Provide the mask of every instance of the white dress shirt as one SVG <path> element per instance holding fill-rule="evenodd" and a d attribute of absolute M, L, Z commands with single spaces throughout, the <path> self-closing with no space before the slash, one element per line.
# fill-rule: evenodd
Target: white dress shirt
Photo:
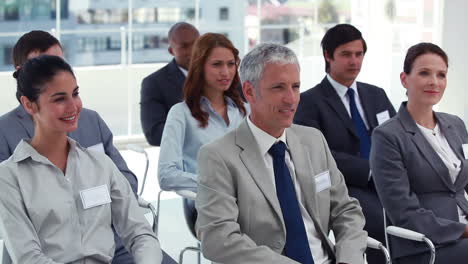
<path fill-rule="evenodd" d="M 333 87 L 336 91 L 344 105 L 350 117 L 351 117 L 350 106 L 350 101 L 347 92 L 350 87 L 350 89 L 354 90 L 355 96 L 354 95 L 356 105 L 359 113 L 362 119 L 363 120 L 367 130 L 369 130 L 369 127 L 360 99 L 356 81 L 355 80 L 349 88 L 343 85 L 334 80 L 329 74 L 327 74 L 327 78 Z"/>
<path fill-rule="evenodd" d="M 296 193 L 307 235 L 309 244 L 314 262 L 316 264 L 327 264 L 332 263 L 328 255 L 322 246 L 322 242 L 318 234 L 312 219 L 303 204 L 303 200 L 301 196 L 301 187 L 299 183 L 296 179 L 294 164 L 289 153 L 287 141 L 286 130 L 278 139 L 273 137 L 259 128 L 251 122 L 250 117 L 247 120 L 248 124 L 259 147 L 260 151 L 263 155 L 263 159 L 266 165 L 271 180 L 274 186 L 276 187 L 273 164 L 273 157 L 267 152 L 273 145 L 279 141 L 285 142 L 287 149 L 285 156 L 285 161 L 291 175 L 295 188 Z M 276 188 L 274 190 L 276 193 Z"/>
<path fill-rule="evenodd" d="M 188 74 L 188 71 L 180 66 L 177 67 L 181 70 L 181 71 L 186 78 Z"/>
<path fill-rule="evenodd" d="M 133 256 L 136 264 L 162 263 L 162 255 L 158 241 L 145 218 L 143 209 L 138 204 L 128 182 L 108 156 L 97 151 L 83 148 L 69 137 L 70 149 L 68 155 L 66 172 L 64 173 L 44 156 L 40 154 L 26 141 L 21 141 L 10 158 L 0 164 L 0 231 L 4 238 L 13 263 L 41 263 L 54 264 L 58 263 L 91 264 L 110 263 L 114 255 L 115 244 L 113 231 L 111 225 L 113 223 L 124 244 Z M 89 204 L 95 202 L 94 206 Z"/>
<path fill-rule="evenodd" d="M 431 146 L 441 159 L 447 168 L 449 172 L 450 177 L 453 183 L 455 182 L 458 176 L 461 169 L 461 162 L 453 151 L 444 135 L 437 124 L 434 129 L 429 129 L 418 124 L 417 125 L 418 127 Z M 457 206 L 459 218 L 459 222 L 466 224 L 468 224 L 465 213 L 463 212 L 459 206 Z M 468 198 L 466 191 L 464 191 L 465 198 Z"/>

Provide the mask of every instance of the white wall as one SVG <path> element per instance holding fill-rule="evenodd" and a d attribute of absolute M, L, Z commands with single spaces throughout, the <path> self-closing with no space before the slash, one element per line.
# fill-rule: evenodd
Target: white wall
<path fill-rule="evenodd" d="M 151 64 L 133 65 L 129 67 L 115 66 L 83 67 L 75 67 L 74 69 L 80 89 L 80 96 L 83 102 L 83 106 L 97 111 L 106 122 L 115 136 L 123 135 L 127 135 L 130 123 L 132 134 L 141 134 L 140 115 L 140 97 L 141 83 L 144 77 L 164 66 L 165 62 L 161 64 Z M 0 72 L 0 85 L 1 89 L 0 104 L 0 116 L 16 107 L 18 103 L 15 97 L 16 88 L 16 84 L 15 80 L 12 76 L 12 72 Z"/>
<path fill-rule="evenodd" d="M 464 0 L 446 0 L 443 15 L 444 18 L 442 32 L 442 47 L 447 53 L 449 57 L 448 85 L 443 99 L 439 105 L 439 110 L 445 112 L 457 115 L 463 119 L 468 124 L 468 112 L 467 93 L 468 77 L 467 71 L 468 61 L 468 28 L 465 26 L 468 25 L 468 18 L 466 11 L 468 8 L 468 1 Z"/>

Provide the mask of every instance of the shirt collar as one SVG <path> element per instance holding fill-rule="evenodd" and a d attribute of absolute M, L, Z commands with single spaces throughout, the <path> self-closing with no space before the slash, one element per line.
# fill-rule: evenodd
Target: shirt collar
<path fill-rule="evenodd" d="M 285 143 L 287 148 L 288 148 L 286 140 L 286 128 L 283 132 L 282 135 L 278 138 L 276 138 L 272 136 L 256 126 L 250 119 L 250 116 L 247 117 L 247 122 L 258 145 L 261 153 L 264 156 L 274 144 L 280 141 L 284 142 Z"/>
<path fill-rule="evenodd" d="M 208 109 L 204 109 L 207 110 L 214 111 L 214 109 L 213 109 L 210 101 L 207 97 L 203 96 L 201 96 L 200 101 L 200 103 L 202 107 L 206 107 Z M 225 102 L 226 100 L 227 107 L 236 107 L 236 105 L 234 101 L 228 96 L 224 96 Z"/>
<path fill-rule="evenodd" d="M 49 164 L 50 162 L 47 158 L 40 154 L 37 150 L 32 147 L 30 143 L 30 139 L 22 139 L 18 145 L 17 146 L 13 154 L 12 155 L 12 160 L 17 163 L 18 163 L 28 158 L 30 158 L 35 161 Z M 72 152 L 76 152 L 77 147 L 78 148 L 83 149 L 76 141 L 68 137 L 68 141 L 70 145 L 70 153 Z"/>
<path fill-rule="evenodd" d="M 188 74 L 188 71 L 180 66 L 178 65 L 177 64 L 178 67 L 184 75 L 186 78 Z"/>
<path fill-rule="evenodd" d="M 345 86 L 341 84 L 336 81 L 328 74 L 327 73 L 327 78 L 330 83 L 334 89 L 335 89 L 340 98 L 344 98 L 346 96 L 348 89 L 349 88 Z M 357 83 L 356 80 L 350 85 L 352 86 L 348 87 L 354 90 L 355 94 L 355 95 L 359 96 L 358 95 Z"/>

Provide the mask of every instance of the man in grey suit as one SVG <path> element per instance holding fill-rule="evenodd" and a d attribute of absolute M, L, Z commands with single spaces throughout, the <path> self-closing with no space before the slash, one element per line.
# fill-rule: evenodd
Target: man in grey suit
<path fill-rule="evenodd" d="M 137 193 L 138 184 L 136 176 L 130 171 L 121 155 L 113 144 L 113 136 L 111 131 L 97 112 L 89 109 L 83 108 L 78 123 L 78 129 L 68 135 L 74 139 L 83 147 L 106 153 L 112 160 L 129 182 L 134 193 Z M 24 138 L 32 138 L 34 131 L 34 124 L 32 118 L 25 110 L 21 104 L 18 107 L 0 117 L 0 162 L 9 158 L 12 154 L 19 142 Z M 47 32 L 37 30 L 25 34 L 16 42 L 13 52 L 13 60 L 16 69 L 20 68 L 28 59 L 44 54 L 64 57 L 62 48 L 58 40 Z M 130 264 L 134 263 L 133 258 L 124 247 L 120 239 L 114 231 L 116 246 L 115 253 L 112 264 Z M 174 262 L 165 254 L 163 263 Z M 21 91 L 17 90 L 16 95 L 18 101 L 22 95 Z"/>
<path fill-rule="evenodd" d="M 201 241 L 204 256 L 215 262 L 226 263 L 363 263 L 363 254 L 366 244 L 366 233 L 363 229 L 364 217 L 357 201 L 349 197 L 342 175 L 338 169 L 322 134 L 316 129 L 291 124 L 299 99 L 299 89 L 300 85 L 299 66 L 296 56 L 290 49 L 276 44 L 261 44 L 248 53 L 241 62 L 240 71 L 244 95 L 251 107 L 251 113 L 239 127 L 222 138 L 204 146 L 199 153 L 199 187 L 196 202 L 198 213 L 197 226 L 197 236 Z M 327 237 L 332 229 L 337 240 L 334 246 Z"/>
<path fill-rule="evenodd" d="M 182 101 L 183 97 L 182 90 L 189 66 L 193 44 L 199 36 L 198 30 L 193 26 L 185 22 L 180 22 L 173 25 L 169 31 L 168 36 L 169 45 L 168 52 L 174 56 L 174 59 L 164 67 L 144 78 L 141 87 L 140 114 L 143 131 L 147 140 L 150 145 L 159 146 L 161 142 L 161 138 L 168 112 L 173 105 Z"/>
<path fill-rule="evenodd" d="M 327 74 L 319 84 L 301 94 L 301 102 L 298 107 L 294 120 L 295 124 L 317 127 L 324 135 L 340 170 L 343 174 L 351 197 L 355 197 L 359 201 L 366 219 L 365 229 L 370 236 L 384 243 L 384 225 L 382 208 L 374 186 L 369 166 L 369 153 L 371 145 L 370 136 L 375 127 L 396 114 L 384 90 L 373 85 L 356 81 L 367 49 L 366 43 L 360 31 L 352 25 L 346 24 L 340 24 L 329 29 L 324 36 L 321 43 L 326 66 L 325 69 Z M 367 260 L 369 264 L 385 264 L 385 256 L 376 250 L 370 250 L 367 254 Z"/>

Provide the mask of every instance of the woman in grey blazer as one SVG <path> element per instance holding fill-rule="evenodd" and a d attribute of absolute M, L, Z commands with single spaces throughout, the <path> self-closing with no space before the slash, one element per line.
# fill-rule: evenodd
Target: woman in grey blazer
<path fill-rule="evenodd" d="M 374 130 L 372 137 L 372 146 L 370 163 L 378 194 L 392 224 L 419 232 L 424 234 L 435 243 L 437 252 L 436 263 L 468 263 L 468 229 L 467 225 L 468 205 L 466 190 L 468 182 L 467 153 L 462 150 L 468 142 L 468 135 L 463 121 L 457 116 L 433 111 L 433 106 L 440 101 L 446 88 L 448 59 L 444 51 L 433 43 L 419 43 L 408 50 L 404 63 L 404 71 L 400 74 L 401 83 L 407 90 L 408 102 L 403 102 L 396 116 Z M 427 247 L 422 243 L 393 238 L 391 242 L 394 257 L 398 263 L 428 263 L 429 255 Z"/>

